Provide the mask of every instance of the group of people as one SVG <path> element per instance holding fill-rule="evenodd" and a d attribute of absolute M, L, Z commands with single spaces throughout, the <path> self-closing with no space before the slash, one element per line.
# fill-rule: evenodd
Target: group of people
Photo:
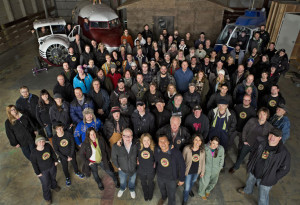
<path fill-rule="evenodd" d="M 184 187 L 182 204 L 187 204 L 189 196 L 194 197 L 192 189 L 195 182 L 199 180 L 198 194 L 203 200 L 207 200 L 218 181 L 219 173 L 225 170 L 225 157 L 229 148 L 233 147 L 236 138 L 238 138 L 237 160 L 229 170 L 232 175 L 237 171 L 245 158 L 250 153 L 247 169 L 249 174 L 245 187 L 237 189 L 240 194 L 251 194 L 256 183 L 259 189 L 259 204 L 268 204 L 270 188 L 290 171 L 290 155 L 284 144 L 290 136 L 290 123 L 286 114 L 288 110 L 278 85 L 278 80 L 288 69 L 288 59 L 284 49 L 276 51 L 274 43 L 270 42 L 264 26 L 254 35 L 249 44 L 250 52 L 244 53 L 239 42 L 231 52 L 225 44 L 219 52 L 215 51 L 211 42 L 202 32 L 197 40 L 193 41 L 189 32 L 181 38 L 177 29 L 172 36 L 165 30 L 156 40 L 146 24 L 144 30 L 133 39 L 128 30 L 124 30 L 120 48 L 110 54 L 103 44 L 92 40 L 86 44 L 77 34 L 75 41 L 71 42 L 68 55 L 53 90 L 53 98 L 45 88 L 40 91 L 39 97 L 29 92 L 29 88 L 25 86 L 20 87 L 20 96 L 15 105 L 6 106 L 7 120 L 5 124 L 6 132 L 11 146 L 20 147 L 25 157 L 31 161 L 34 171 L 41 181 L 44 199 L 51 205 L 51 189 L 59 192 L 60 188 L 56 183 L 57 163 L 61 163 L 66 179 L 66 185 L 71 186 L 71 176 L 68 169 L 68 161 L 72 164 L 75 174 L 81 178 L 88 177 L 92 174 L 100 190 L 106 189 L 98 173 L 99 168 L 105 171 L 112 179 L 118 191 L 117 196 L 121 198 L 128 185 L 131 198 L 136 198 L 135 186 L 136 176 L 140 178 L 145 201 L 152 200 L 155 174 L 161 194 L 158 204 L 162 205 L 168 198 L 168 204 L 174 205 L 177 185 Z M 80 156 L 79 164 L 83 168 L 79 171 L 76 156 Z"/>

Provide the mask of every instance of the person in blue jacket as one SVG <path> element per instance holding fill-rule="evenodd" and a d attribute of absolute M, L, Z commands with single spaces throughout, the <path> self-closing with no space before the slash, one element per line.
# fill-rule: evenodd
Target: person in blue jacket
<path fill-rule="evenodd" d="M 175 72 L 174 77 L 175 78 L 177 91 L 181 92 L 179 93 L 184 93 L 188 91 L 189 83 L 192 81 L 193 77 L 193 73 L 188 67 L 188 63 L 187 61 L 183 61 L 182 64 L 181 68 L 180 68 Z"/>
<path fill-rule="evenodd" d="M 83 115 L 83 120 L 77 124 L 74 134 L 75 142 L 78 146 L 81 146 L 82 142 L 84 142 L 86 135 L 86 130 L 91 127 L 92 127 L 98 132 L 100 128 L 104 127 L 103 126 L 102 122 L 98 119 L 96 117 L 94 113 L 94 110 L 90 108 L 85 108 L 82 113 Z"/>
<path fill-rule="evenodd" d="M 71 102 L 70 107 L 70 115 L 72 120 L 75 125 L 82 121 L 83 119 L 82 111 L 86 108 L 89 108 L 94 109 L 94 105 L 93 100 L 83 94 L 81 88 L 77 87 L 79 88 L 75 88 L 74 92 L 76 98 Z"/>
<path fill-rule="evenodd" d="M 73 81 L 73 85 L 74 89 L 80 87 L 83 93 L 86 94 L 90 92 L 91 84 L 92 86 L 92 81 L 93 79 L 91 75 L 87 73 L 85 73 L 81 65 L 78 65 L 77 68 L 78 74 L 74 77 Z"/>
<path fill-rule="evenodd" d="M 286 141 L 290 136 L 290 122 L 287 116 L 284 115 L 288 112 L 286 105 L 284 104 L 279 104 L 276 110 L 276 114 L 271 117 L 269 121 L 275 127 L 281 130 L 282 132 L 282 142 L 285 143 Z"/>

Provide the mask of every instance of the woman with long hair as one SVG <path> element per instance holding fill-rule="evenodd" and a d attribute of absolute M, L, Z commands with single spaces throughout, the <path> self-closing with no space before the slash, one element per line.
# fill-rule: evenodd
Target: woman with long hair
<path fill-rule="evenodd" d="M 97 65 L 97 67 L 101 68 L 102 66 L 106 61 L 105 57 L 108 53 L 109 55 L 109 53 L 105 47 L 103 43 L 100 42 L 98 45 L 98 48 L 96 52 L 95 53 Z"/>
<path fill-rule="evenodd" d="M 167 88 L 167 90 L 164 95 L 165 101 L 166 103 L 167 101 L 167 105 L 174 100 L 174 98 L 177 93 L 176 86 L 172 84 L 169 84 Z"/>
<path fill-rule="evenodd" d="M 179 61 L 177 59 L 173 59 L 172 62 L 172 63 L 169 69 L 169 73 L 174 76 L 174 75 L 177 69 L 178 70 L 180 68 Z"/>
<path fill-rule="evenodd" d="M 195 78 L 194 78 L 192 82 L 195 83 L 196 89 L 196 90 L 201 96 L 201 105 L 205 105 L 206 101 L 206 97 L 208 93 L 210 88 L 209 87 L 209 82 L 203 70 L 200 70 L 197 74 Z"/>
<path fill-rule="evenodd" d="M 52 135 L 53 137 L 52 125 L 49 112 L 51 106 L 55 104 L 54 100 L 46 89 L 42 89 L 40 92 L 40 96 L 39 99 L 38 104 L 36 107 L 36 113 L 37 119 L 40 125 L 45 129 L 47 136 L 47 137 L 50 141 L 52 144 Z"/>
<path fill-rule="evenodd" d="M 186 165 L 185 178 L 183 197 L 183 203 L 181 204 L 187 204 L 188 199 L 189 195 L 193 198 L 194 194 L 192 190 L 193 185 L 196 181 L 199 175 L 200 175 L 201 179 L 204 175 L 205 171 L 205 153 L 204 142 L 203 138 L 201 134 L 194 134 L 191 139 L 191 143 L 184 148 L 183 151 L 183 156 Z"/>
<path fill-rule="evenodd" d="M 37 131 L 33 131 L 36 129 L 34 125 L 30 119 L 26 114 L 22 114 L 17 110 L 15 105 L 8 105 L 6 108 L 7 119 L 5 122 L 5 127 L 7 136 L 11 145 L 12 146 L 18 148 L 20 147 L 25 157 L 30 161 L 30 157 L 31 153 L 35 147 L 35 141 L 34 143 L 35 136 L 37 133 Z"/>
<path fill-rule="evenodd" d="M 200 179 L 199 184 L 199 188 L 198 193 L 203 200 L 207 200 L 207 199 L 210 195 L 210 193 L 217 183 L 221 169 L 223 168 L 225 154 L 224 149 L 222 145 L 220 145 L 220 141 L 219 137 L 215 136 L 213 137 L 212 137 L 209 143 L 205 145 L 205 175 L 201 178 Z"/>
<path fill-rule="evenodd" d="M 138 146 L 138 158 L 137 165 L 138 163 L 137 173 L 140 178 L 145 201 L 151 201 L 153 196 L 154 184 L 155 169 L 154 150 L 155 145 L 153 140 L 150 134 L 149 133 L 145 133 L 141 135 L 140 142 Z"/>
<path fill-rule="evenodd" d="M 86 130 L 86 137 L 83 143 L 79 152 L 80 155 L 83 160 L 83 166 L 82 170 L 85 175 L 89 177 L 92 171 L 92 173 L 95 180 L 98 185 L 99 190 L 104 190 L 104 187 L 98 173 L 98 166 L 106 172 L 113 180 L 115 184 L 116 188 L 119 188 L 119 184 L 115 174 L 113 173 L 111 163 L 110 164 L 111 153 L 109 148 L 102 136 L 92 127 L 91 127 Z"/>

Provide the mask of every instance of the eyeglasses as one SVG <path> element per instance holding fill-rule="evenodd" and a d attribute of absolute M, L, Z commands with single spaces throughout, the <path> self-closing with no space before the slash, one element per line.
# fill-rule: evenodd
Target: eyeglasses
<path fill-rule="evenodd" d="M 129 135 L 123 135 L 125 134 L 121 135 L 126 138 L 131 138 L 133 136 Z"/>

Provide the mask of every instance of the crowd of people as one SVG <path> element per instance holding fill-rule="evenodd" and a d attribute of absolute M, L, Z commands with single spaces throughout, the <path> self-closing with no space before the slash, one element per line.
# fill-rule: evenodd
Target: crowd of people
<path fill-rule="evenodd" d="M 53 98 L 47 90 L 42 89 L 39 96 L 32 94 L 27 86 L 22 86 L 16 104 L 7 106 L 6 111 L 8 119 L 5 123 L 6 133 L 12 147 L 20 147 L 25 157 L 31 161 L 35 173 L 39 178 L 42 184 L 43 195 L 48 204 L 52 203 L 51 190 L 57 191 L 61 190 L 56 181 L 57 163 L 61 163 L 67 186 L 71 185 L 71 175 L 68 169 L 68 161 L 72 164 L 75 174 L 81 178 L 88 177 L 92 174 L 100 190 L 105 189 L 97 169 L 103 169 L 112 179 L 118 191 L 117 196 L 121 198 L 128 185 L 131 198 L 136 198 L 136 176 L 140 178 L 145 201 L 152 200 L 155 175 L 161 195 L 158 205 L 162 205 L 168 199 L 168 205 L 175 205 L 175 195 L 177 186 L 184 186 L 182 204 L 187 204 L 189 198 L 194 196 L 192 189 L 195 182 L 199 181 L 198 194 L 203 200 L 207 200 L 218 181 L 220 172 L 224 172 L 226 153 L 238 140 L 237 159 L 229 171 L 232 175 L 238 170 L 246 157 L 250 153 L 247 169 L 249 175 L 245 187 L 236 190 L 242 194 L 251 194 L 256 183 L 259 190 L 258 205 L 269 204 L 269 190 L 290 170 L 290 155 L 284 144 L 290 136 L 290 123 L 286 114 L 288 110 L 278 84 L 279 78 L 289 70 L 289 62 L 284 49 L 275 50 L 275 44 L 269 41 L 269 35 L 262 25 L 249 42 L 249 50 L 241 50 L 245 42 L 239 41 L 231 52 L 224 44 L 221 51 L 215 51 L 211 41 L 202 32 L 196 41 L 191 39 L 191 34 L 187 33 L 182 38 L 176 29 L 172 35 L 165 30 L 156 40 L 146 24 L 143 31 L 134 39 L 126 28 L 120 40 L 121 44 L 118 50 L 109 53 L 104 44 L 94 41 L 84 42 L 77 33 L 75 41 L 71 42 L 68 55 L 53 90 Z"/>

